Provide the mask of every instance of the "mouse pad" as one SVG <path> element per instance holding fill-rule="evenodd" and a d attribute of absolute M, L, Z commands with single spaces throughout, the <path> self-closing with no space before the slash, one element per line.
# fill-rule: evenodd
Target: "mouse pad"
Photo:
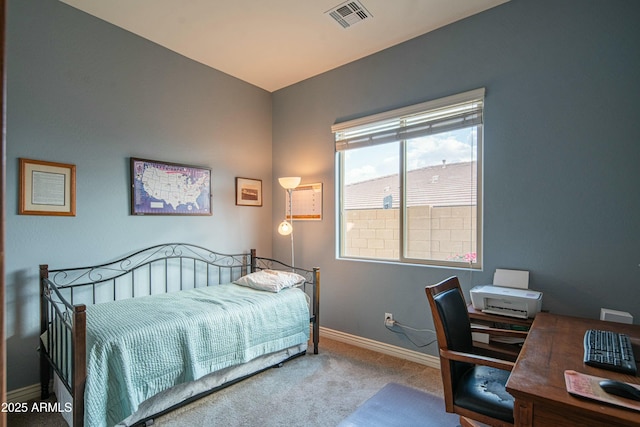
<path fill-rule="evenodd" d="M 564 374 L 567 392 L 575 396 L 579 396 L 634 410 L 640 412 L 640 402 L 610 394 L 606 392 L 599 386 L 599 382 L 608 378 L 598 377 L 584 374 L 571 370 L 566 370 Z M 640 389 L 639 385 L 627 383 L 636 388 Z"/>

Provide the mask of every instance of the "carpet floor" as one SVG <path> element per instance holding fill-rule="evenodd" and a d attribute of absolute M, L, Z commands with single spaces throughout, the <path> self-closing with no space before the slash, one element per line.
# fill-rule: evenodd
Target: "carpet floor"
<path fill-rule="evenodd" d="M 393 383 L 410 387 L 441 399 L 442 388 L 439 370 L 415 363 L 328 339 L 321 338 L 319 355 L 310 354 L 288 361 L 283 367 L 266 371 L 155 419 L 153 425 L 159 427 L 208 426 L 242 427 L 265 426 L 301 426 L 334 427 L 338 425 L 388 384 Z M 8 427 L 66 426 L 59 414 L 28 414 L 9 414 Z M 444 403 L 438 409 L 440 415 L 444 414 Z"/>

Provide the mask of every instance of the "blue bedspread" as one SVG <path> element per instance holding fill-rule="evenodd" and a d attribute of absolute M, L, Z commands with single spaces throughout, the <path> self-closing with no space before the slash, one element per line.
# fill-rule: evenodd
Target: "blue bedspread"
<path fill-rule="evenodd" d="M 144 297 L 87 306 L 87 378 L 85 392 L 85 426 L 112 426 L 136 411 L 141 402 L 154 395 L 177 384 L 198 379 L 211 372 L 227 367 L 244 363 L 258 356 L 307 342 L 309 335 L 309 311 L 305 294 L 300 289 L 289 289 L 276 293 L 260 291 L 231 284 Z"/>

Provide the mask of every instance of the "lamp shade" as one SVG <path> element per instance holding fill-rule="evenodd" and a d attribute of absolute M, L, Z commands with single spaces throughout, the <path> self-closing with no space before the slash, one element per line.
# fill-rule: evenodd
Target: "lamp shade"
<path fill-rule="evenodd" d="M 279 177 L 279 182 L 282 187 L 286 189 L 293 189 L 297 187 L 300 183 L 301 179 L 301 177 L 281 177 L 280 179 Z"/>
<path fill-rule="evenodd" d="M 286 221 L 281 222 L 278 228 L 278 233 L 285 236 L 291 234 L 293 230 L 292 224 L 285 220 Z"/>

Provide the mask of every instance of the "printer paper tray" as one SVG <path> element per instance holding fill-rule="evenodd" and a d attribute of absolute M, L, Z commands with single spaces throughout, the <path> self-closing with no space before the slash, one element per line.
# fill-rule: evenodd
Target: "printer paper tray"
<path fill-rule="evenodd" d="M 513 310 L 502 310 L 495 308 L 486 308 L 488 309 L 483 309 L 482 312 L 486 313 L 499 315 L 524 319 L 528 318 L 526 312 L 521 312 Z"/>

